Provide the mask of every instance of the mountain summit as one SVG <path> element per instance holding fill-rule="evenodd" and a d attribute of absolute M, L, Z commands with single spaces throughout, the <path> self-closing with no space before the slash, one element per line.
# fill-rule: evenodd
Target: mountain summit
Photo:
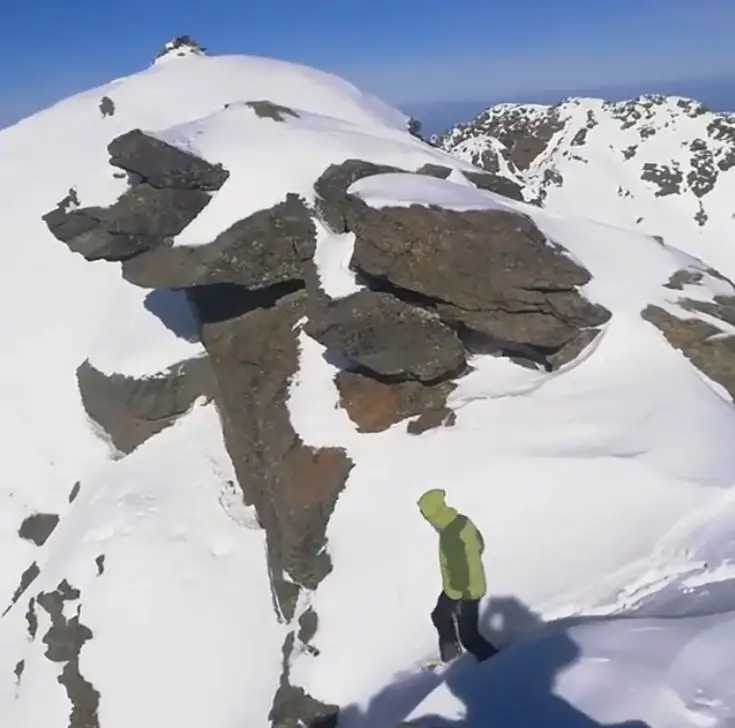
<path fill-rule="evenodd" d="M 0 702 L 3 728 L 262 728 L 391 728 L 410 719 L 420 725 L 568 725 L 728 726 L 734 710 L 732 654 L 735 626 L 733 525 L 735 285 L 708 259 L 695 257 L 638 227 L 594 220 L 591 191 L 564 215 L 551 207 L 554 184 L 540 206 L 527 178 L 561 131 L 525 154 L 508 137 L 489 172 L 422 141 L 407 116 L 335 75 L 269 58 L 202 55 L 183 43 L 169 61 L 69 98 L 0 132 L 0 380 L 4 385 L 0 421 Z M 502 652 L 479 666 L 469 654 L 444 671 L 424 669 L 439 650 L 435 604 L 479 630 Z M 472 584 L 451 586 L 465 604 L 447 604 L 438 549 L 440 538 L 462 580 L 462 539 L 475 532 Z M 428 524 L 417 505 L 423 493 L 444 490 L 447 507 Z"/>

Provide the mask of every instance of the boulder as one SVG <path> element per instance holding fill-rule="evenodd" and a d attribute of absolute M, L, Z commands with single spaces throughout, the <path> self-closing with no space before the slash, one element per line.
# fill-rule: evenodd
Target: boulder
<path fill-rule="evenodd" d="M 456 334 L 434 313 L 406 303 L 391 294 L 364 290 L 329 303 L 318 318 L 310 320 L 306 328 L 307 333 L 329 349 L 340 353 L 360 367 L 387 381 L 415 380 L 429 382 L 446 378 L 460 372 L 466 364 L 464 347 Z"/>
<path fill-rule="evenodd" d="M 304 263 L 313 257 L 316 244 L 316 232 L 311 213 L 298 195 L 289 193 L 284 201 L 266 210 L 261 210 L 237 222 L 217 236 L 212 243 L 196 246 L 159 247 L 125 261 L 122 267 L 124 278 L 130 282 L 146 288 L 185 288 L 218 284 L 234 284 L 252 290 L 259 290 L 278 284 L 304 280 Z"/>
<path fill-rule="evenodd" d="M 229 176 L 229 172 L 223 168 L 221 164 L 213 164 L 154 137 L 146 135 L 139 129 L 135 129 L 114 139 L 108 146 L 110 157 L 110 164 L 135 175 L 138 179 L 158 188 L 183 189 L 206 191 L 214 191 L 220 189 Z"/>

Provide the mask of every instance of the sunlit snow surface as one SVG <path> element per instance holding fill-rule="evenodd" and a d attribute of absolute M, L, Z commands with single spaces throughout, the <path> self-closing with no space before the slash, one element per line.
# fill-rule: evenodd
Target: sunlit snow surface
<path fill-rule="evenodd" d="M 478 356 L 450 398 L 457 425 L 411 436 L 402 422 L 378 434 L 359 434 L 338 403 L 333 370 L 317 343 L 300 331 L 300 368 L 291 385 L 289 406 L 294 426 L 308 445 L 343 446 L 355 465 L 327 530 L 334 571 L 299 606 L 313 605 L 319 616 L 315 655 L 296 652 L 290 679 L 319 699 L 346 706 L 345 725 L 388 728 L 409 715 L 466 716 L 467 725 L 518 725 L 519 711 L 548 710 L 607 723 L 640 718 L 654 728 L 727 725 L 732 696 L 732 585 L 735 416 L 728 395 L 701 374 L 639 315 L 645 304 L 672 306 L 678 293 L 662 286 L 676 270 L 701 263 L 643 234 L 548 212 L 477 190 L 456 170 L 447 181 L 396 173 L 362 180 L 351 189 L 372 205 L 436 204 L 456 209 L 519 209 L 593 273 L 584 293 L 614 313 L 602 333 L 578 359 L 552 375 L 523 369 L 501 359 Z M 100 693 L 99 728 L 226 728 L 264 726 L 281 673 L 281 644 L 289 626 L 277 622 L 269 590 L 262 530 L 239 500 L 213 405 L 201 405 L 128 456 L 116 462 L 83 413 L 75 380 L 75 369 L 86 357 L 103 372 L 148 377 L 203 351 L 181 293 L 144 291 L 122 282 L 117 265 L 85 262 L 52 237 L 40 218 L 75 186 L 83 205 L 110 204 L 125 188 L 107 163 L 106 143 L 136 127 L 224 165 L 232 176 L 201 215 L 177 238 L 176 245 L 206 244 L 234 222 L 295 192 L 311 201 L 313 181 L 330 164 L 356 158 L 413 170 L 431 161 L 461 170 L 469 167 L 407 134 L 403 115 L 330 75 L 265 59 L 189 55 L 67 100 L 1 133 L 0 294 L 4 404 L 0 411 L 0 596 L 8 603 L 23 570 L 35 559 L 42 572 L 27 594 L 0 621 L 0 712 L 3 728 L 67 728 L 70 706 L 40 637 L 50 628 L 47 614 L 37 605 L 38 638 L 27 640 L 28 597 L 67 579 L 82 595 L 65 607 L 94 633 L 81 650 L 79 671 Z M 426 488 L 444 486 L 451 503 L 472 516 L 485 534 L 489 590 L 484 627 L 504 645 L 539 619 L 636 614 L 630 621 L 593 621 L 530 636 L 481 669 L 462 664 L 444 680 L 412 669 L 437 648 L 429 616 L 438 588 L 436 537 L 418 515 L 415 501 Z M 317 225 L 316 263 L 324 290 L 338 298 L 360 288 L 348 266 L 354 239 Z M 60 514 L 61 524 L 41 549 L 16 537 L 22 519 L 34 511 Z M 297 113 L 280 122 L 260 117 L 244 102 L 266 98 Z M 686 287 L 686 296 L 708 298 L 729 288 L 707 275 L 700 287 Z M 115 116 L 102 118 L 97 105 L 104 94 L 114 100 Z M 68 502 L 75 481 L 82 481 L 76 501 Z M 23 659 L 24 669 L 19 685 L 13 668 Z"/>

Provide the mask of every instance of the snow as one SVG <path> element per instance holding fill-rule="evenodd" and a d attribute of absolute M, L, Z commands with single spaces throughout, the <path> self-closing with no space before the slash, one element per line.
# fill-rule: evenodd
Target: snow
<path fill-rule="evenodd" d="M 288 192 L 297 193 L 310 204 L 314 201 L 314 183 L 330 164 L 338 164 L 353 157 L 358 149 L 360 159 L 378 164 L 394 164 L 398 161 L 402 168 L 414 170 L 428 163 L 471 169 L 468 165 L 424 144 L 401 128 L 361 124 L 329 115 L 316 113 L 295 105 L 288 106 L 297 116 L 284 115 L 282 122 L 260 117 L 248 104 L 234 104 L 226 109 L 194 122 L 156 132 L 156 136 L 166 142 L 213 162 L 221 162 L 230 173 L 229 179 L 205 209 L 175 240 L 175 245 L 194 246 L 210 243 L 222 231 L 250 214 L 282 202 Z"/>
<path fill-rule="evenodd" d="M 445 487 L 449 503 L 472 515 L 485 534 L 489 591 L 484 622 L 489 630 L 494 600 L 517 600 L 536 620 L 584 614 L 617 614 L 633 611 L 649 593 L 641 585 L 655 583 L 655 594 L 680 580 L 679 599 L 688 573 L 702 574 L 702 558 L 686 554 L 687 522 L 703 510 L 710 512 L 731 489 L 735 456 L 730 445 L 735 426 L 731 401 L 714 388 L 639 315 L 643 306 L 673 297 L 663 284 L 692 259 L 644 235 L 588 221 L 573 220 L 448 181 L 408 174 L 387 174 L 360 180 L 349 189 L 373 206 L 437 205 L 458 209 L 514 209 L 532 216 L 548 238 L 565 246 L 594 275 L 584 292 L 615 314 L 598 339 L 573 363 L 551 375 L 517 368 L 508 362 L 477 356 L 473 374 L 460 381 L 448 404 L 458 413 L 455 426 L 412 437 L 401 423 L 382 433 L 361 436 L 337 405 L 338 397 L 322 347 L 301 334 L 301 370 L 291 390 L 291 421 L 309 445 L 343 445 L 356 465 L 327 529 L 334 569 L 310 598 L 321 619 L 315 642 L 320 656 L 301 655 L 295 659 L 291 678 L 322 699 L 353 706 L 356 716 L 348 727 L 375 724 L 371 704 L 382 704 L 381 720 L 388 726 L 406 717 L 416 685 L 400 683 L 410 666 L 435 653 L 435 636 L 428 617 L 436 596 L 435 536 L 415 512 L 417 496 L 430 487 Z M 362 658 L 346 673 L 341 667 L 347 642 Z M 354 630 L 354 619 L 379 627 L 385 638 L 376 641 L 374 629 Z M 699 296 L 721 292 L 722 282 L 710 278 Z M 439 689 L 433 700 L 453 716 Z M 512 629 L 496 637 L 501 644 L 518 635 Z M 493 701 L 477 721 L 486 725 Z M 651 726 L 670 725 L 663 713 Z M 512 712 L 521 702 L 504 698 Z M 354 573 L 366 587 L 355 590 Z M 595 701 L 586 692 L 583 707 Z"/>
<path fill-rule="evenodd" d="M 105 373 L 148 378 L 204 351 L 182 292 L 148 291 L 124 283 L 115 264 L 85 262 L 52 237 L 40 219 L 74 186 L 83 205 L 112 203 L 125 189 L 107 163 L 106 144 L 135 127 L 225 166 L 231 177 L 175 244 L 204 245 L 241 218 L 280 202 L 292 191 L 313 203 L 313 183 L 328 165 L 355 158 L 412 170 L 433 162 L 453 169 L 447 180 L 401 172 L 362 179 L 349 189 L 373 206 L 437 205 L 457 210 L 510 210 L 531 216 L 550 241 L 561 245 L 593 275 L 583 292 L 614 315 L 579 358 L 551 374 L 519 367 L 506 360 L 477 355 L 448 401 L 458 416 L 455 425 L 411 436 L 403 421 L 380 433 L 360 434 L 339 404 L 334 368 L 317 342 L 299 331 L 299 370 L 291 382 L 288 404 L 292 423 L 306 445 L 343 447 L 355 465 L 326 530 L 333 569 L 314 591 L 303 595 L 296 615 L 311 604 L 320 619 L 312 651 L 294 651 L 290 680 L 318 699 L 343 706 L 345 728 L 389 728 L 410 715 L 428 724 L 514 725 L 558 719 L 559 728 L 640 720 L 655 728 L 733 725 L 732 644 L 735 633 L 735 489 L 735 414 L 730 396 L 676 352 L 639 312 L 651 303 L 681 315 L 676 302 L 681 295 L 707 300 L 733 289 L 690 255 L 704 247 L 680 236 L 686 253 L 629 225 L 579 177 L 576 207 L 555 202 L 544 210 L 479 190 L 461 173 L 472 167 L 410 136 L 404 115 L 329 74 L 269 59 L 171 54 L 143 72 L 75 96 L 0 133 L 0 191 L 7 208 L 0 220 L 0 286 L 2 357 L 3 406 L 0 410 L 0 597 L 8 603 L 23 570 L 35 560 L 41 574 L 0 621 L 0 710 L 7 728 L 68 726 L 70 705 L 42 639 L 51 624 L 37 603 L 38 637 L 27 639 L 29 596 L 55 589 L 64 578 L 82 595 L 63 609 L 93 633 L 80 652 L 79 673 L 100 692 L 99 728 L 264 726 L 281 677 L 283 640 L 294 627 L 276 614 L 270 593 L 265 541 L 252 508 L 243 505 L 213 406 L 202 403 L 124 458 L 115 459 L 82 409 L 74 371 L 86 359 Z M 445 487 L 450 504 L 471 515 L 485 535 L 489 593 L 483 603 L 483 630 L 507 651 L 478 669 L 468 659 L 442 676 L 414 670 L 416 664 L 437 651 L 429 614 L 438 593 L 436 535 L 417 514 L 416 499 L 430 487 Z M 361 288 L 349 266 L 355 236 L 334 233 L 316 220 L 316 267 L 324 291 L 338 299 Z M 61 523 L 41 549 L 16 537 L 20 522 L 32 512 L 56 513 Z M 246 102 L 267 99 L 294 111 L 281 121 L 260 117 Z M 702 283 L 676 291 L 663 286 L 682 267 L 702 272 Z M 679 224 L 668 201 L 648 196 L 648 217 Z M 116 114 L 103 118 L 97 107 L 103 94 L 113 99 Z M 606 174 L 612 167 L 601 157 L 590 161 Z M 12 669 L 22 659 L 25 669 L 19 683 Z M 69 491 L 79 481 L 79 496 L 70 503 Z"/>

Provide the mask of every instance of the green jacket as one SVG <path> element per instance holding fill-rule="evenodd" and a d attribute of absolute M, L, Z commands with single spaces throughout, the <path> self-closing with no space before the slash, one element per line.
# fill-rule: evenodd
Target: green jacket
<path fill-rule="evenodd" d="M 436 489 L 425 492 L 418 502 L 419 508 L 423 516 L 439 532 L 439 558 L 444 592 L 452 599 L 478 599 L 485 595 L 486 589 L 486 582 L 482 557 L 484 549 L 484 541 L 480 532 L 469 518 L 459 513 L 444 502 L 445 494 L 443 490 Z"/>

